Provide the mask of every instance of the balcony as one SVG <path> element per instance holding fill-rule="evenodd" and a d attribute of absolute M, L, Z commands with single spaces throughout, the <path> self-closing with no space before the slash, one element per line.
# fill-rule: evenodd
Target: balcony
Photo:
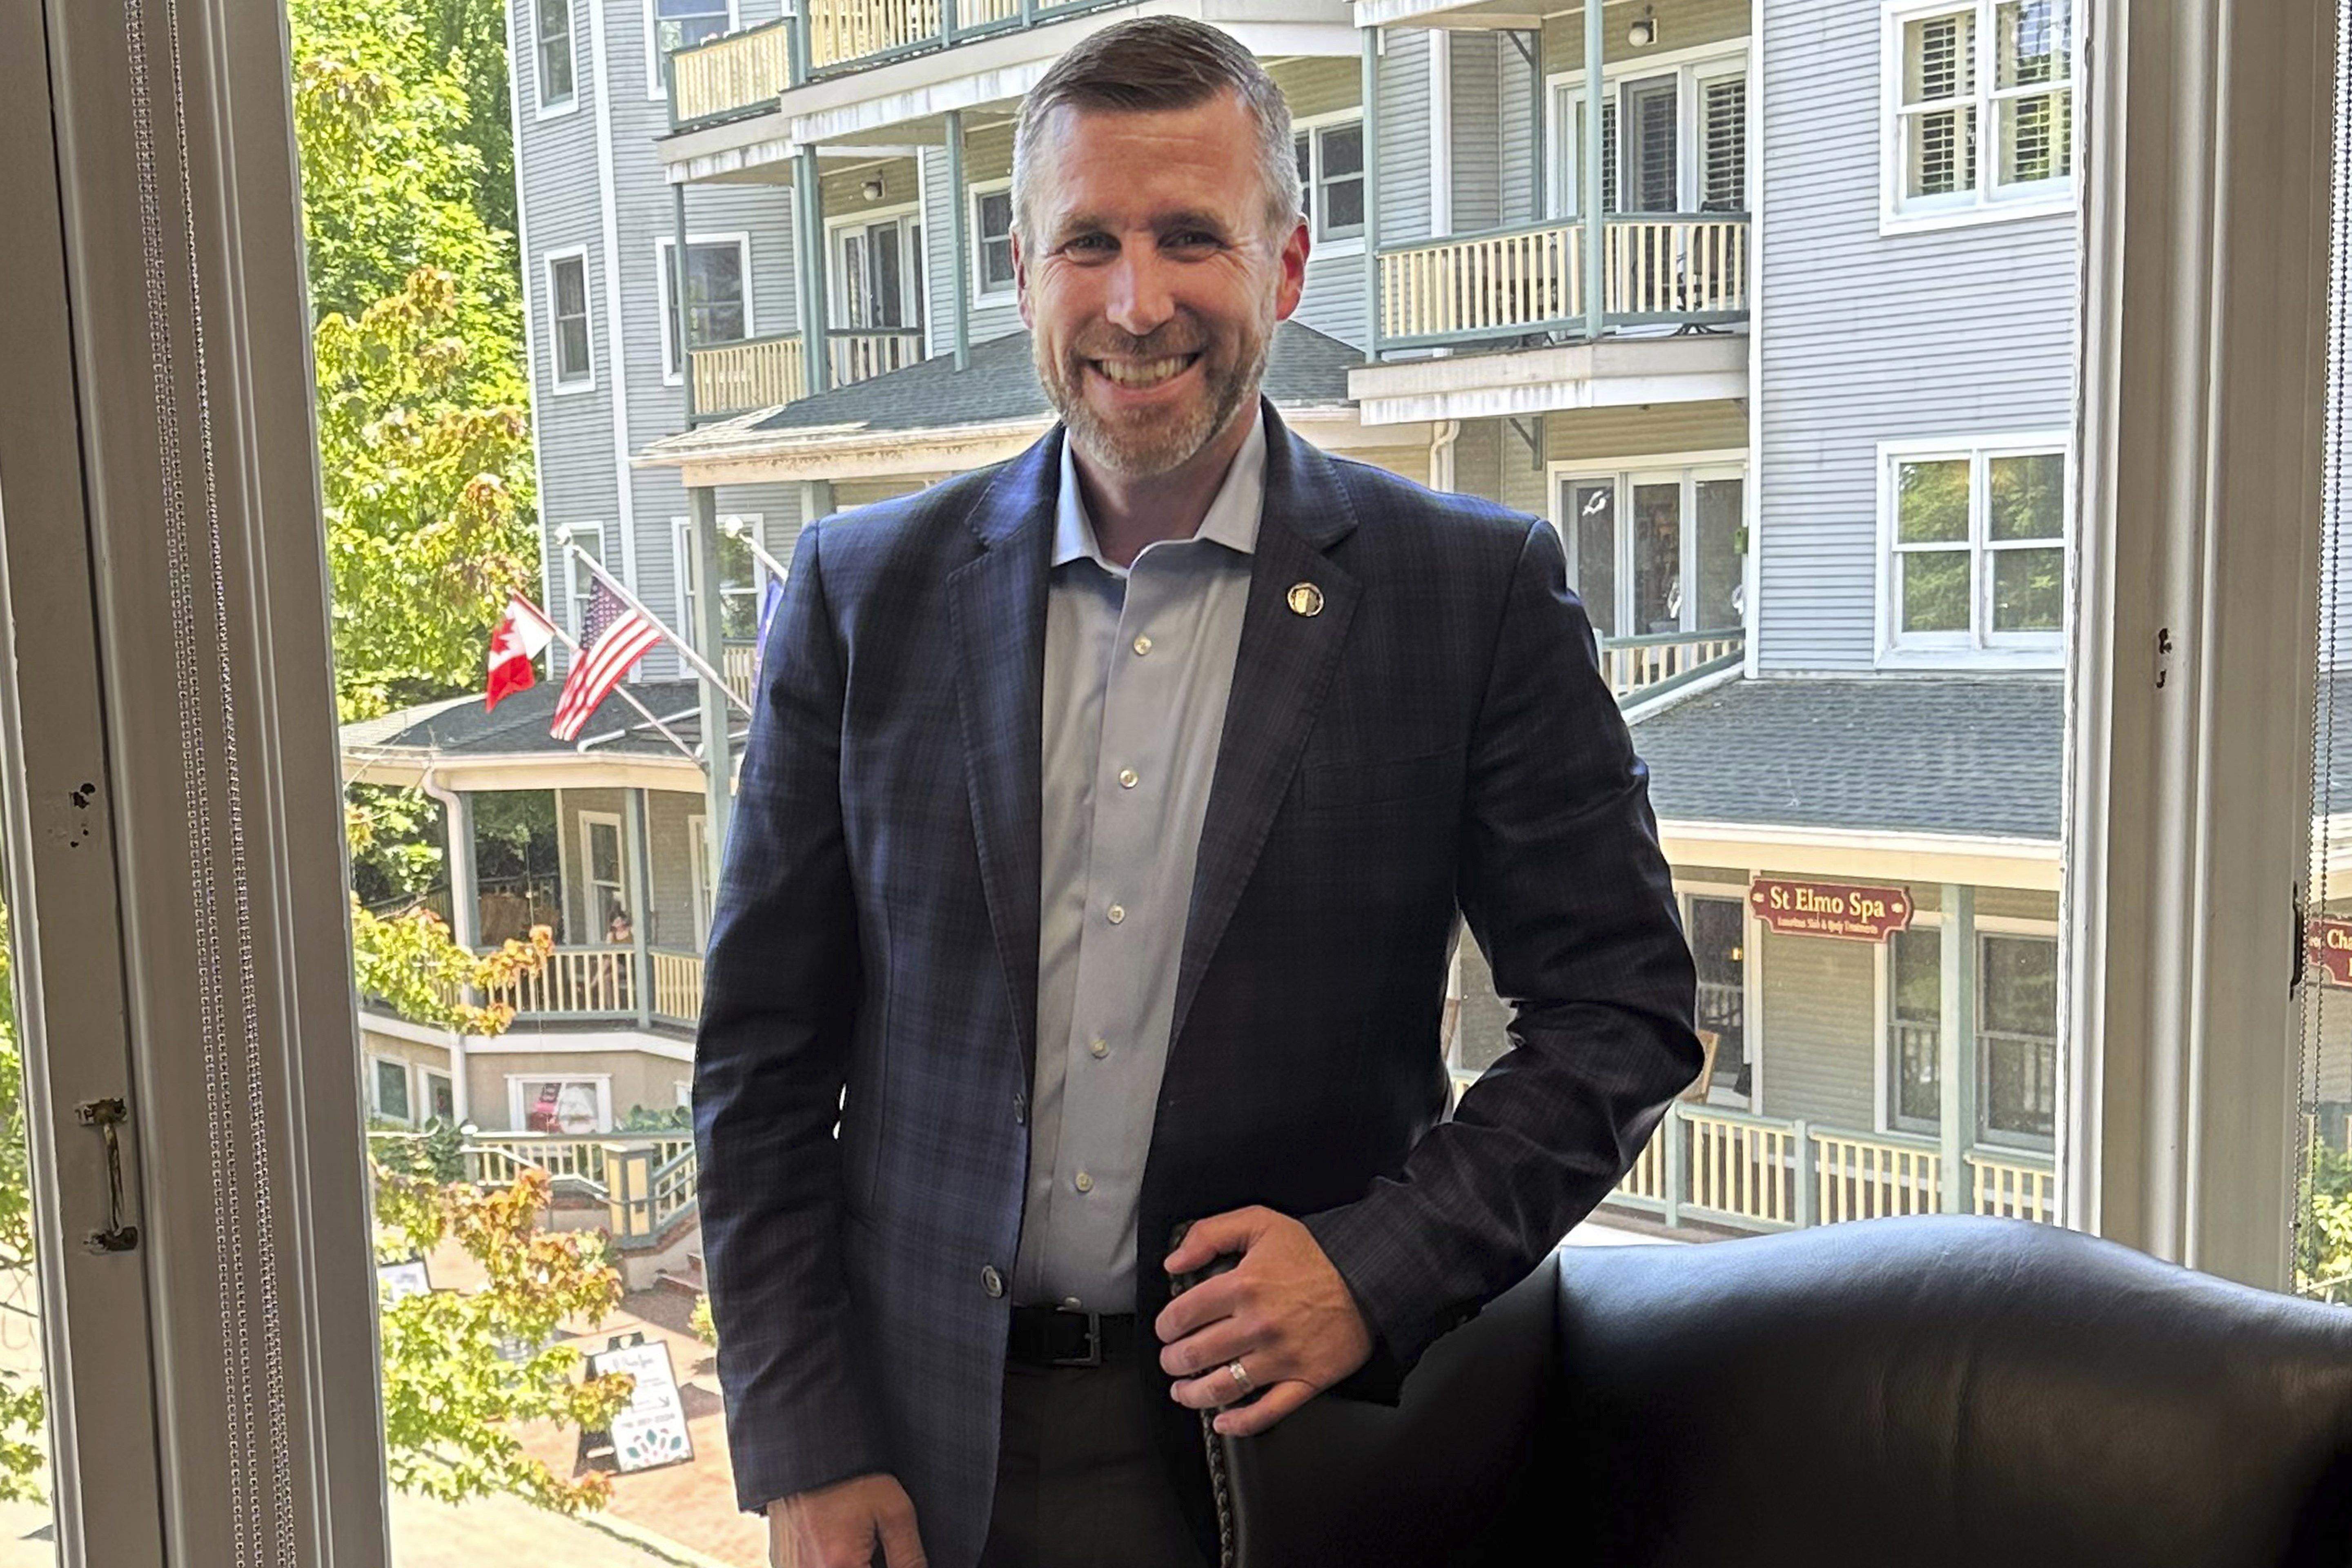
<path fill-rule="evenodd" d="M 690 350 L 692 405 L 697 419 L 725 417 L 784 405 L 807 395 L 809 390 L 803 346 L 799 333 L 783 333 Z M 845 386 L 919 363 L 923 355 L 923 332 L 893 329 L 835 328 L 824 334 L 829 385 Z"/>
<path fill-rule="evenodd" d="M 485 1004 L 509 1005 L 520 1022 L 622 1021 L 694 1028 L 701 1014 L 703 960 L 699 953 L 657 949 L 646 951 L 642 971 L 632 948 L 601 945 L 559 947 L 539 972 L 522 975 L 485 994 Z"/>
<path fill-rule="evenodd" d="M 1600 646 L 1603 676 L 1622 707 L 1664 696 L 1709 675 L 1739 668 L 1744 658 L 1745 636 L 1742 628 L 1712 631 L 1683 632 L 1603 640 Z"/>
<path fill-rule="evenodd" d="M 1942 1147 L 1933 1139 L 1856 1132 L 1677 1101 L 1606 1203 L 1658 1214 L 1672 1227 L 1691 1217 L 1742 1230 L 1765 1231 L 1891 1215 L 1960 1212 L 2056 1223 L 2054 1170 L 2049 1158 L 2022 1152 L 1976 1147 L 1965 1151 L 1966 1191 L 1946 1192 Z"/>
<path fill-rule="evenodd" d="M 1380 342 L 1383 350 L 1451 346 L 1554 333 L 1585 333 L 1592 321 L 1583 224 L 1557 222 L 1383 248 L 1378 263 Z M 1749 312 L 1748 218 L 1743 212 L 1695 215 L 1622 215 L 1604 217 L 1599 307 L 1602 326 L 1677 325 L 1692 328 L 1744 321 Z"/>

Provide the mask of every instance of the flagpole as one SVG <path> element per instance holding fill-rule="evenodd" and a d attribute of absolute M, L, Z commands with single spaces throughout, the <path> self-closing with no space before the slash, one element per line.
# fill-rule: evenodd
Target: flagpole
<path fill-rule="evenodd" d="M 625 680 L 615 683 L 614 689 L 686 757 L 700 766 L 700 758 L 683 740 L 629 691 Z M 581 650 L 578 641 L 541 606 L 517 592 L 511 596 L 534 613 L 575 657 Z"/>
<path fill-rule="evenodd" d="M 656 628 L 707 679 L 712 682 L 735 706 L 749 715 L 751 711 L 748 704 L 735 695 L 722 675 L 604 570 L 595 557 L 582 550 L 576 543 L 566 541 L 564 546 L 567 554 L 586 565 L 592 574 L 628 606 Z"/>
<path fill-rule="evenodd" d="M 722 531 L 729 531 L 730 536 L 744 543 L 756 561 L 761 564 L 780 583 L 788 576 L 787 569 L 760 545 L 751 534 L 751 531 L 739 521 L 731 518 L 722 525 Z"/>

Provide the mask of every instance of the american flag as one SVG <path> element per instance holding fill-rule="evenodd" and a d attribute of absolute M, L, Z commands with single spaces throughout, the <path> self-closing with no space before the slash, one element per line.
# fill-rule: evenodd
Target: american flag
<path fill-rule="evenodd" d="M 573 742 L 608 692 L 662 636 L 661 627 L 649 616 L 626 605 L 600 578 L 594 582 L 581 639 L 557 707 L 551 730 L 553 739 Z"/>

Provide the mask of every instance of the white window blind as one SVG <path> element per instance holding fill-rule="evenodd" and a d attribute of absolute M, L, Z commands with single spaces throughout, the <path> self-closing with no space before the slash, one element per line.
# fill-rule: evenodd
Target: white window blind
<path fill-rule="evenodd" d="M 1744 78 L 1732 77 L 1705 82 L 1701 103 L 1703 150 L 1700 209 L 1707 211 L 1735 211 L 1746 208 L 1747 172 L 1746 148 L 1747 84 Z"/>

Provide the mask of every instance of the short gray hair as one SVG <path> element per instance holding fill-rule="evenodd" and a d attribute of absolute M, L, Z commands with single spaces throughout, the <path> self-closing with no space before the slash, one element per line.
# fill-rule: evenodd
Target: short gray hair
<path fill-rule="evenodd" d="M 1060 57 L 1025 97 L 1016 123 L 1013 169 L 1013 222 L 1024 229 L 1035 161 L 1053 112 L 1066 106 L 1082 111 L 1150 112 L 1192 109 L 1229 91 L 1234 93 L 1257 126 L 1260 172 L 1267 195 L 1267 227 L 1281 236 L 1300 219 L 1304 206 L 1288 106 L 1277 86 L 1245 46 L 1217 27 L 1182 17 L 1153 16 L 1121 22 L 1091 36 Z"/>

